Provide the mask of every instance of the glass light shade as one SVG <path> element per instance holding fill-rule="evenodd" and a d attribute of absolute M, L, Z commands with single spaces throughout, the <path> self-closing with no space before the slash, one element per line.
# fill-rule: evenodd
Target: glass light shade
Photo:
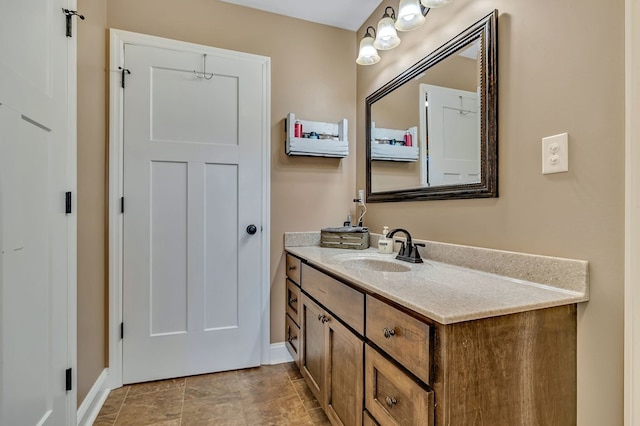
<path fill-rule="evenodd" d="M 372 65 L 380 61 L 380 57 L 376 49 L 373 44 L 374 40 L 372 36 L 366 36 L 360 41 L 360 46 L 358 58 L 356 59 L 356 63 L 362 65 Z"/>
<path fill-rule="evenodd" d="M 387 50 L 392 49 L 400 44 L 401 41 L 397 34 L 393 19 L 386 14 L 379 22 L 377 28 L 376 37 L 373 45 L 376 49 L 381 50 Z"/>
<path fill-rule="evenodd" d="M 421 4 L 426 7 L 429 8 L 437 8 L 445 5 L 451 2 L 451 0 L 421 0 Z"/>
<path fill-rule="evenodd" d="M 425 20 L 420 7 L 419 0 L 401 0 L 399 4 L 398 18 L 395 23 L 395 28 L 401 31 L 412 31 L 424 24 Z"/>

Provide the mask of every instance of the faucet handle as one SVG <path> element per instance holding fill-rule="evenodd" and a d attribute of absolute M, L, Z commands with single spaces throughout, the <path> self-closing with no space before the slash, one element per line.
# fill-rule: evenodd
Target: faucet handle
<path fill-rule="evenodd" d="M 425 243 L 414 243 L 413 246 L 414 246 L 412 251 L 411 249 L 408 255 L 412 258 L 415 263 L 423 263 L 422 259 L 421 259 L 418 247 L 425 247 Z"/>

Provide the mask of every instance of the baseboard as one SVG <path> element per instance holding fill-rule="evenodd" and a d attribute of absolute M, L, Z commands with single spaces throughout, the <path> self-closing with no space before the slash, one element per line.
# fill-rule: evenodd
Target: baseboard
<path fill-rule="evenodd" d="M 78 426 L 91 426 L 97 417 L 104 403 L 108 396 L 110 391 L 108 387 L 108 369 L 104 369 L 98 377 L 85 398 L 78 408 L 77 413 L 77 422 Z"/>
<path fill-rule="evenodd" d="M 272 343 L 270 346 L 270 360 L 269 364 L 273 365 L 278 364 L 285 363 L 294 361 L 286 347 L 284 342 L 280 342 L 278 343 Z"/>

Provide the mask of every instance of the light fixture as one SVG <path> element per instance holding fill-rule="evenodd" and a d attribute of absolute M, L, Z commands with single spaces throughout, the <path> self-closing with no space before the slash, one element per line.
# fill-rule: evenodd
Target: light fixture
<path fill-rule="evenodd" d="M 395 24 L 396 29 L 403 31 L 412 31 L 424 24 L 425 18 L 419 0 L 400 0 L 398 14 L 398 18 Z"/>
<path fill-rule="evenodd" d="M 359 52 L 356 63 L 362 65 L 373 65 L 381 60 L 377 50 L 389 50 L 399 45 L 401 41 L 396 30 L 401 31 L 412 31 L 424 24 L 427 14 L 431 8 L 435 8 L 443 6 L 451 2 L 453 0 L 399 0 L 397 20 L 394 8 L 388 5 L 384 10 L 384 14 L 378 23 L 377 30 L 371 26 L 367 27 L 365 35 L 361 41 Z M 374 31 L 372 35 L 369 30 Z"/>
<path fill-rule="evenodd" d="M 445 5 L 449 3 L 450 3 L 451 0 L 421 0 L 421 4 L 425 7 L 428 8 L 437 8 Z"/>
<path fill-rule="evenodd" d="M 395 10 L 389 6 L 385 8 L 385 14 L 378 23 L 376 37 L 373 44 L 376 49 L 381 50 L 389 50 L 399 45 L 401 41 L 397 33 L 394 25 L 395 21 Z M 390 8 L 391 14 L 387 13 Z"/>
<path fill-rule="evenodd" d="M 374 45 L 374 38 L 376 34 L 375 28 L 368 26 L 365 35 L 360 43 L 360 47 L 358 57 L 356 60 L 356 63 L 362 65 L 372 65 L 380 61 L 380 57 Z M 369 32 L 370 28 L 373 32 L 373 36 Z"/>

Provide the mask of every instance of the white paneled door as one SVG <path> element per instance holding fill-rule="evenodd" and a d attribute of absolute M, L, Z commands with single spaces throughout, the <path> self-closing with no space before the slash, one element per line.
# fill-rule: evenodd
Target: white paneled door
<path fill-rule="evenodd" d="M 206 54 L 127 44 L 124 48 L 125 68 L 131 72 L 125 76 L 124 103 L 124 133 L 123 340 L 123 382 L 128 383 L 242 368 L 259 365 L 261 352 L 261 242 L 263 107 L 264 82 L 261 63 L 228 54 Z"/>
<path fill-rule="evenodd" d="M 65 18 L 61 8 L 74 9 L 75 1 L 57 0 L 0 0 L 0 383 L 0 425 L 76 425 L 75 356 L 75 211 L 73 203 L 75 180 L 75 38 L 66 37 Z M 69 214 L 66 205 L 66 192 L 72 195 Z"/>
<path fill-rule="evenodd" d="M 478 99 L 477 93 L 437 86 L 421 84 L 420 91 L 421 130 L 426 130 L 426 134 L 421 135 L 421 143 L 427 147 L 421 152 L 428 152 L 428 168 L 423 166 L 423 170 L 428 170 L 428 186 L 451 185 L 480 182 L 480 119 Z M 425 176 L 423 172 L 423 184 Z"/>

